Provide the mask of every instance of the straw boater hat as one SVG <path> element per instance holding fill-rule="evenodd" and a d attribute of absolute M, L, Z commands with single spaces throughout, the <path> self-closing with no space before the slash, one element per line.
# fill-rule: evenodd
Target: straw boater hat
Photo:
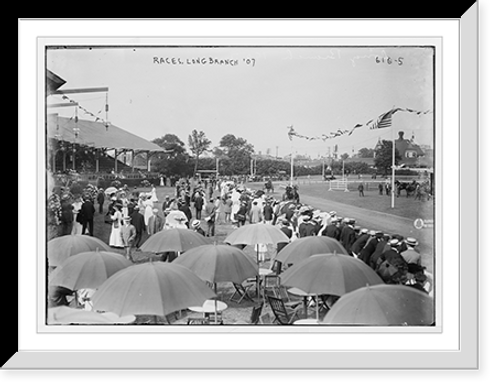
<path fill-rule="evenodd" d="M 414 238 L 408 237 L 405 241 L 406 244 L 411 246 L 415 246 L 418 245 L 418 241 Z"/>
<path fill-rule="evenodd" d="M 392 247 L 397 247 L 399 244 L 400 243 L 398 239 L 392 239 L 389 241 L 389 245 Z"/>
<path fill-rule="evenodd" d="M 122 219 L 125 221 L 131 221 L 131 217 L 130 216 L 126 216 Z"/>

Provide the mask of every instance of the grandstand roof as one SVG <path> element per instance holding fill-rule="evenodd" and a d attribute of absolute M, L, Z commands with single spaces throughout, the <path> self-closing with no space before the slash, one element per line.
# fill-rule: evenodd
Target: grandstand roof
<path fill-rule="evenodd" d="M 90 146 L 96 148 L 123 149 L 138 151 L 157 151 L 155 152 L 165 151 L 163 148 L 132 133 L 111 124 L 107 127 L 101 122 L 79 119 L 76 125 L 73 118 L 61 117 L 56 114 L 52 114 L 48 116 L 47 125 L 47 137 L 77 144 Z M 74 128 L 78 128 L 78 135 L 76 139 Z"/>

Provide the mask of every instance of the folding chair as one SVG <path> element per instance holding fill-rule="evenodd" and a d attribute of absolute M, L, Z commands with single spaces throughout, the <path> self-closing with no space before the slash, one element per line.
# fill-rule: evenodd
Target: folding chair
<path fill-rule="evenodd" d="M 264 306 L 264 301 L 262 301 L 257 305 L 252 307 L 252 311 L 251 313 L 249 322 L 243 321 L 238 321 L 234 324 L 258 324 L 261 318 L 261 314 Z"/>
<path fill-rule="evenodd" d="M 263 324 L 272 324 L 273 322 L 269 313 L 266 313 L 260 316 L 260 323 Z"/>
<path fill-rule="evenodd" d="M 250 320 L 250 324 L 258 324 L 260 319 L 261 314 L 264 306 L 264 301 L 261 301 L 260 304 L 257 305 L 252 308 L 252 311 Z"/>
<path fill-rule="evenodd" d="M 249 295 L 249 290 L 251 287 L 251 285 L 244 286 L 243 284 L 233 283 L 235 290 L 229 299 L 230 301 L 234 301 L 238 303 L 239 304 L 246 297 L 248 300 L 253 302 L 253 300 Z M 239 298 L 236 297 L 239 296 Z"/>
<path fill-rule="evenodd" d="M 280 276 L 272 274 L 264 276 L 263 287 L 265 297 L 267 297 L 270 292 L 272 294 L 271 295 L 276 297 L 281 298 L 280 286 L 281 286 L 280 280 Z"/>
<path fill-rule="evenodd" d="M 293 308 L 286 306 L 282 299 L 272 296 L 266 296 L 267 300 L 270 305 L 275 318 L 274 322 L 278 322 L 280 324 L 285 325 L 290 325 L 297 316 L 298 306 Z"/>

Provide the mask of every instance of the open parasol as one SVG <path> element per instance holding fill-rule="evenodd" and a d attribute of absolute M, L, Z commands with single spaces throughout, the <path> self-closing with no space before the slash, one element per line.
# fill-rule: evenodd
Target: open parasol
<path fill-rule="evenodd" d="M 104 192 L 106 195 L 110 195 L 115 193 L 119 191 L 118 190 L 116 187 L 111 186 L 104 190 Z"/>
<path fill-rule="evenodd" d="M 67 259 L 62 266 L 58 267 L 51 275 L 49 281 L 50 285 L 65 287 L 73 291 L 86 288 L 91 289 L 96 289 L 111 276 L 117 272 L 134 264 L 122 255 L 114 252 L 98 251 L 83 252 L 72 256 Z"/>
<path fill-rule="evenodd" d="M 213 283 L 215 292 L 217 293 L 217 282 L 232 282 L 240 284 L 249 277 L 256 277 L 259 273 L 258 268 L 255 262 L 243 251 L 238 248 L 227 245 L 223 245 L 209 244 L 189 250 L 174 260 L 173 263 L 187 267 L 203 280 Z M 215 313 L 215 320 L 217 323 L 217 307 Z"/>
<path fill-rule="evenodd" d="M 281 284 L 285 286 L 298 288 L 304 292 L 311 295 L 328 295 L 341 296 L 347 293 L 367 285 L 375 285 L 384 284 L 383 280 L 378 276 L 376 272 L 363 262 L 353 257 L 341 254 L 316 254 L 298 262 L 281 274 Z M 316 314 L 319 318 L 318 306 L 316 306 L 317 312 Z"/>
<path fill-rule="evenodd" d="M 277 226 L 263 223 L 259 223 L 255 224 L 249 224 L 238 228 L 226 237 L 225 242 L 234 245 L 244 245 L 267 244 L 274 244 L 286 242 L 289 242 L 289 239 Z"/>
<path fill-rule="evenodd" d="M 325 316 L 322 322 L 324 324 L 370 325 L 375 326 L 428 326 L 434 324 L 434 307 L 432 298 L 427 294 L 417 289 L 402 285 L 391 285 L 387 284 L 364 287 L 342 296 Z"/>
<path fill-rule="evenodd" d="M 336 252 L 338 254 L 348 255 L 348 253 L 339 241 L 333 238 L 325 236 L 310 236 L 297 239 L 287 245 L 276 255 L 276 259 L 286 265 L 292 265 L 312 255 L 321 254 L 332 254 Z"/>
<path fill-rule="evenodd" d="M 141 245 L 140 250 L 155 253 L 161 253 L 173 251 L 181 253 L 193 248 L 210 243 L 209 239 L 192 230 L 180 228 L 172 228 L 170 229 L 165 229 L 156 233 L 151 236 Z"/>
<path fill-rule="evenodd" d="M 101 251 L 112 251 L 108 245 L 99 239 L 88 235 L 65 235 L 50 240 L 47 245 L 47 254 L 50 266 L 56 267 L 61 265 L 71 256 L 82 252 L 93 251 L 97 249 Z"/>
<path fill-rule="evenodd" d="M 208 299 L 215 297 L 215 293 L 197 276 L 190 270 L 183 266 L 161 262 L 147 262 L 126 268 L 116 273 L 102 284 L 92 298 L 94 309 L 98 311 L 108 311 L 113 312 L 120 316 L 131 315 L 152 315 L 165 316 L 173 312 L 193 306 L 200 306 Z"/>

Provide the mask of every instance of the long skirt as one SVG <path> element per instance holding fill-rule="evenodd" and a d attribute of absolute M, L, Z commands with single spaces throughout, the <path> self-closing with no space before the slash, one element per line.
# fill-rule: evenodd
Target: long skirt
<path fill-rule="evenodd" d="M 118 247 L 123 248 L 124 246 L 123 240 L 122 240 L 120 232 L 120 226 L 116 227 L 115 228 L 113 223 L 112 226 L 109 242 L 109 245 L 113 247 Z"/>

